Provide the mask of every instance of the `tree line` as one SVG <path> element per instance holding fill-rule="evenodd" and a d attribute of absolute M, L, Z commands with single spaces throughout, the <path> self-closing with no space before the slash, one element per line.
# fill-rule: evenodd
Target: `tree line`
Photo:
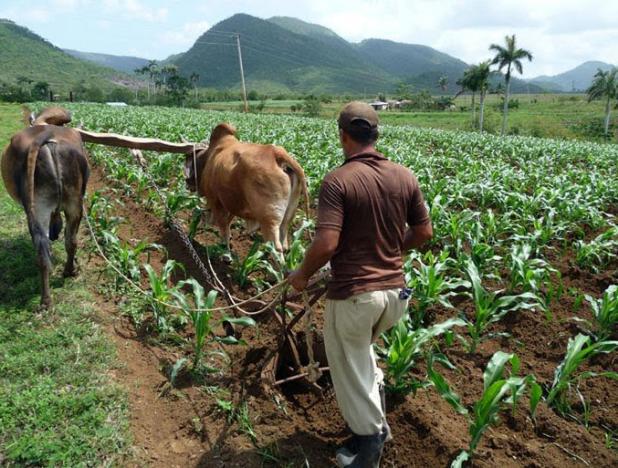
<path fill-rule="evenodd" d="M 472 66 L 468 68 L 457 82 L 461 89 L 458 95 L 466 91 L 472 92 L 472 118 L 476 125 L 476 114 L 475 99 L 477 92 L 479 96 L 479 113 L 478 128 L 483 133 L 485 97 L 489 89 L 489 81 L 492 74 L 501 72 L 505 69 L 504 76 L 503 101 L 501 135 L 505 135 L 510 102 L 510 86 L 513 72 L 523 73 L 523 60 L 533 61 L 533 56 L 530 51 L 517 47 L 516 35 L 506 36 L 504 45 L 491 44 L 489 50 L 495 52 L 495 56 Z M 604 135 L 608 139 L 612 101 L 618 100 L 618 69 L 614 68 L 606 71 L 598 70 L 591 85 L 587 90 L 588 102 L 598 99 L 605 99 Z M 445 91 L 447 82 L 446 77 L 441 77 L 438 84 Z M 494 65 L 498 68 L 491 70 Z"/>

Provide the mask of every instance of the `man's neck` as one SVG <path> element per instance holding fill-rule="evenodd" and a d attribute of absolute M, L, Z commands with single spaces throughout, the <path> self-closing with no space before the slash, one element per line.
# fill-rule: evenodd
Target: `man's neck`
<path fill-rule="evenodd" d="M 375 152 L 376 150 L 373 144 L 367 145 L 352 145 L 346 149 L 344 153 L 346 161 L 347 160 L 354 156 L 358 154 L 370 152 Z"/>

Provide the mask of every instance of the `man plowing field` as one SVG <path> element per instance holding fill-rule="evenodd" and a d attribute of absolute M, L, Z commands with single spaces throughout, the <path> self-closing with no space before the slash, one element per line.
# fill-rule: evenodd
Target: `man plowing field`
<path fill-rule="evenodd" d="M 300 268 L 290 274 L 288 281 L 296 290 L 303 290 L 314 273 L 330 260 L 333 276 L 328 286 L 324 330 L 326 352 L 338 404 L 345 420 L 354 434 L 349 443 L 337 451 L 337 461 L 340 466 L 359 467 L 378 467 L 384 443 L 392 438 L 386 419 L 382 371 L 377 367 L 372 343 L 402 317 L 407 309 L 409 293 L 405 288 L 401 256 L 408 250 L 419 247 L 432 236 L 432 226 L 418 182 L 410 170 L 390 161 L 375 149 L 378 133 L 378 115 L 368 104 L 353 101 L 344 107 L 338 119 L 340 141 L 345 158 L 344 163 L 324 178 L 319 195 L 316 235 Z"/>

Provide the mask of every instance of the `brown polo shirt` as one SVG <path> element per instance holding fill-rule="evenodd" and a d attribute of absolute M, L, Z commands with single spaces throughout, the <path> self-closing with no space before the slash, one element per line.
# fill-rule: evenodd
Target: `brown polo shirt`
<path fill-rule="evenodd" d="M 334 229 L 340 231 L 339 244 L 331 260 L 332 278 L 328 286 L 327 298 L 340 300 L 365 292 L 403 287 L 405 283 L 402 268 L 402 249 L 407 222 L 409 226 L 427 224 L 430 220 L 416 177 L 410 170 L 389 160 L 377 151 L 354 155 L 324 178 L 319 195 L 317 229 Z"/>

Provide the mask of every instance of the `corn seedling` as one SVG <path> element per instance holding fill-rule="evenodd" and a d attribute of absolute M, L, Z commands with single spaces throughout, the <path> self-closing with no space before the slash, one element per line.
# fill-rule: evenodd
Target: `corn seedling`
<path fill-rule="evenodd" d="M 464 326 L 465 322 L 459 319 L 454 318 L 428 328 L 419 328 L 410 330 L 409 320 L 407 316 L 401 320 L 388 332 L 383 334 L 385 360 L 387 368 L 386 376 L 387 386 L 391 392 L 406 393 L 428 385 L 427 383 L 414 378 L 409 375 L 410 371 L 425 354 L 435 338 L 456 326 Z"/>
<path fill-rule="evenodd" d="M 569 391 L 583 379 L 594 377 L 603 376 L 618 380 L 618 372 L 609 371 L 605 372 L 596 372 L 588 371 L 576 374 L 577 369 L 587 360 L 593 356 L 600 354 L 606 354 L 618 349 L 618 341 L 599 341 L 592 343 L 591 337 L 579 333 L 576 337 L 569 339 L 565 357 L 555 371 L 553 381 L 546 399 L 548 405 L 554 407 L 561 415 L 571 414 L 571 406 L 569 400 Z"/>
<path fill-rule="evenodd" d="M 599 299 L 594 298 L 589 295 L 585 295 L 586 301 L 590 304 L 593 313 L 595 329 L 595 334 L 598 340 L 603 340 L 609 337 L 611 334 L 616 332 L 618 324 L 618 285 L 611 285 L 604 291 L 603 296 Z"/>
<path fill-rule="evenodd" d="M 171 285 L 171 277 L 174 271 L 178 268 L 185 269 L 181 264 L 173 260 L 168 260 L 163 267 L 160 274 L 157 274 L 153 267 L 149 264 L 145 264 L 144 268 L 147 274 L 150 288 L 148 292 L 150 299 L 149 301 L 157 329 L 161 332 L 167 332 L 172 328 L 170 323 L 168 323 L 168 306 L 166 304 L 183 296 L 178 286 Z M 177 319 L 179 325 L 186 323 L 186 318 L 178 314 Z"/>
<path fill-rule="evenodd" d="M 583 241 L 579 241 L 575 243 L 576 257 L 576 263 L 580 266 L 596 272 L 601 268 L 607 265 L 609 261 L 617 256 L 618 248 L 618 227 L 615 226 L 599 235 L 594 239 L 587 243 Z"/>
<path fill-rule="evenodd" d="M 205 342 L 212 332 L 210 323 L 212 316 L 210 309 L 213 309 L 217 296 L 217 291 L 210 291 L 206 296 L 203 288 L 195 279 L 192 278 L 178 283 L 178 287 L 191 286 L 192 290 L 193 307 L 188 303 L 185 295 L 181 294 L 176 295 L 177 303 L 181 305 L 185 314 L 190 318 L 194 328 L 195 333 L 193 345 L 193 368 L 195 369 L 199 366 L 202 356 Z"/>
<path fill-rule="evenodd" d="M 447 278 L 446 273 L 454 262 L 450 259 L 448 251 L 442 251 L 437 258 L 430 250 L 421 257 L 418 253 L 411 254 L 404 266 L 404 271 L 406 282 L 413 291 L 412 296 L 415 300 L 412 303 L 412 329 L 423 325 L 427 309 L 434 304 L 439 304 L 447 308 L 454 308 L 448 299 L 456 293 L 456 289 L 469 287 L 469 283 L 463 280 Z"/>
<path fill-rule="evenodd" d="M 240 260 L 237 256 L 234 257 L 233 264 L 233 277 L 241 289 L 244 288 L 251 283 L 250 275 L 259 270 L 265 268 L 265 263 L 267 263 L 264 258 L 265 252 L 259 248 L 261 244 L 259 241 L 255 241 L 244 259 Z"/>
<path fill-rule="evenodd" d="M 466 267 L 466 272 L 472 288 L 472 295 L 475 309 L 473 318 L 469 319 L 462 312 L 461 317 L 465 322 L 470 336 L 470 342 L 468 346 L 469 352 L 474 353 L 478 344 L 481 340 L 487 328 L 490 324 L 498 321 L 509 312 L 521 309 L 533 309 L 537 304 L 537 299 L 535 295 L 531 293 L 524 293 L 517 295 L 503 296 L 499 297 L 497 292 L 489 291 L 482 287 L 480 276 L 477 268 L 473 261 L 469 260 Z"/>
<path fill-rule="evenodd" d="M 542 390 L 532 375 L 521 377 L 517 376 L 520 365 L 517 355 L 497 351 L 492 357 L 486 367 L 483 377 L 483 393 L 481 397 L 474 405 L 472 416 L 469 427 L 469 433 L 471 438 L 468 450 L 462 451 L 450 467 L 461 467 L 464 461 L 471 460 L 482 436 L 487 429 L 498 422 L 498 414 L 505 405 L 511 407 L 514 412 L 518 401 L 530 386 L 530 412 L 533 418 L 542 394 Z M 506 363 L 511 363 L 511 374 L 509 378 L 504 377 Z"/>

